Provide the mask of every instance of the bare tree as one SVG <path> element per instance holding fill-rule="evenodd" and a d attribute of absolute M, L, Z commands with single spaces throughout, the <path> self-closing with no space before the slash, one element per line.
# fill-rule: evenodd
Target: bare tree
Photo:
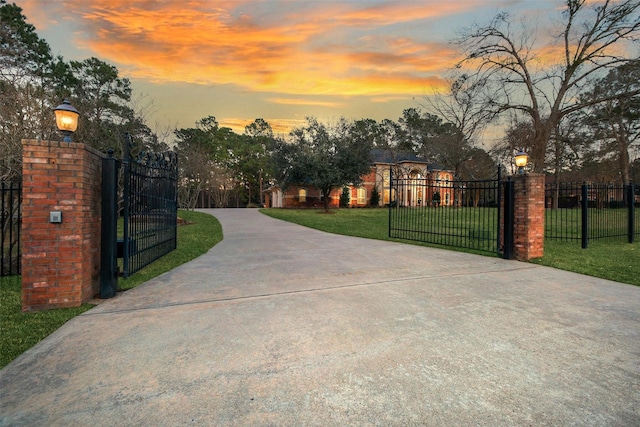
<path fill-rule="evenodd" d="M 456 177 L 460 177 L 464 164 L 472 160 L 474 155 L 483 153 L 483 150 L 477 150 L 477 137 L 494 119 L 497 113 L 494 109 L 486 108 L 486 104 L 494 102 L 493 95 L 487 89 L 487 82 L 477 74 L 458 73 L 450 79 L 448 92 L 444 94 L 435 94 L 430 97 L 425 98 L 426 108 L 453 125 L 456 130 L 444 141 L 446 148 L 443 152 L 446 156 L 446 163 L 455 170 Z"/>
<path fill-rule="evenodd" d="M 551 44 L 540 49 L 536 45 L 537 31 L 512 25 L 512 18 L 506 13 L 499 13 L 487 26 L 475 26 L 464 31 L 458 42 L 465 56 L 458 64 L 459 68 L 470 68 L 474 70 L 477 79 L 486 80 L 488 86 L 498 97 L 484 105 L 497 113 L 509 111 L 519 112 L 530 118 L 533 132 L 529 154 L 533 171 L 543 171 L 545 167 L 545 156 L 550 139 L 565 116 L 589 106 L 605 102 L 610 99 L 609 95 L 585 100 L 577 97 L 590 79 L 600 77 L 610 69 L 633 60 L 624 55 L 625 43 L 635 43 L 640 35 L 639 0 L 588 2 L 584 0 L 565 0 L 560 32 L 552 40 Z M 552 58 L 547 62 L 542 60 L 544 55 Z"/>

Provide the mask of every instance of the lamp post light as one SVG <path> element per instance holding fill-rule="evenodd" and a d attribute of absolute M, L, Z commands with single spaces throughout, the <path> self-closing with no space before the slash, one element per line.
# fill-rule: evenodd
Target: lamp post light
<path fill-rule="evenodd" d="M 518 168 L 518 174 L 524 174 L 524 169 L 528 162 L 528 154 L 522 150 L 515 154 L 515 163 Z"/>
<path fill-rule="evenodd" d="M 63 141 L 66 142 L 72 142 L 71 135 L 76 131 L 78 124 L 79 113 L 77 109 L 71 105 L 68 99 L 64 99 L 63 103 L 57 106 L 54 110 L 56 117 L 56 122 L 58 129 L 64 134 Z"/>

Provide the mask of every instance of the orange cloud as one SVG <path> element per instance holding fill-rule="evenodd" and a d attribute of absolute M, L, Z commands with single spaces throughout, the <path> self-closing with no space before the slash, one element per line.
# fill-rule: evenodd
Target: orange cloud
<path fill-rule="evenodd" d="M 417 22 L 460 12 L 483 2 L 479 0 L 444 2 L 293 2 L 219 1 L 203 0 L 179 1 L 69 0 L 63 3 L 43 4 L 61 19 L 79 18 L 82 30 L 77 35 L 76 43 L 81 47 L 118 66 L 124 76 L 158 82 L 185 82 L 210 85 L 232 84 L 250 91 L 313 95 L 412 94 L 425 91 L 424 85 L 432 83 L 441 69 L 452 64 L 451 51 L 445 47 L 409 36 L 400 37 L 388 34 L 384 27 Z M 26 0 L 31 9 L 33 0 Z"/>
<path fill-rule="evenodd" d="M 291 130 L 294 128 L 303 126 L 307 123 L 305 119 L 265 119 L 270 125 L 275 136 L 286 138 Z M 254 120 L 239 118 L 225 118 L 220 120 L 219 125 L 222 127 L 227 127 L 232 129 L 236 133 L 240 134 L 244 133 L 245 127 L 255 121 Z"/>
<path fill-rule="evenodd" d="M 270 98 L 269 101 L 276 104 L 287 105 L 295 105 L 318 106 L 327 107 L 331 108 L 335 108 L 343 106 L 342 103 L 327 101 L 314 100 L 295 98 Z"/>

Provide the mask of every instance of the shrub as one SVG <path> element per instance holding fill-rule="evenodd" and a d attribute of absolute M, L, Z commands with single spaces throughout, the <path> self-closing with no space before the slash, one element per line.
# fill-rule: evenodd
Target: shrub
<path fill-rule="evenodd" d="M 377 189 L 378 188 L 374 186 L 372 191 L 371 194 L 370 202 L 370 206 L 374 207 L 378 207 L 379 205 L 380 199 L 380 195 Z"/>
<path fill-rule="evenodd" d="M 340 199 L 340 207 L 347 207 L 349 206 L 350 198 L 350 190 L 348 187 L 344 187 L 341 194 Z"/>

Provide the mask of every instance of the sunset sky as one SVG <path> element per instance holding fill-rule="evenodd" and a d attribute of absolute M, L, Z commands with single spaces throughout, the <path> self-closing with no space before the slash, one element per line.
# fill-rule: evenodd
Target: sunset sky
<path fill-rule="evenodd" d="M 277 133 L 286 133 L 290 127 L 301 124 L 306 116 L 314 116 L 324 122 L 345 118 L 399 119 L 404 109 L 418 106 L 424 97 L 442 88 L 446 71 L 457 59 L 453 40 L 461 29 L 475 22 L 484 24 L 498 11 L 507 11 L 544 25 L 559 17 L 560 0 L 456 0 L 390 1 L 368 0 L 300 0 L 228 0 L 14 0 L 55 54 L 62 55 L 67 60 L 82 60 L 93 56 L 116 66 L 123 77 L 131 79 L 135 98 L 143 97 L 141 104 L 154 103 L 148 121 L 152 128 L 192 127 L 197 120 L 212 114 L 223 125 L 241 133 L 246 125 L 258 117 L 267 120 Z"/>

